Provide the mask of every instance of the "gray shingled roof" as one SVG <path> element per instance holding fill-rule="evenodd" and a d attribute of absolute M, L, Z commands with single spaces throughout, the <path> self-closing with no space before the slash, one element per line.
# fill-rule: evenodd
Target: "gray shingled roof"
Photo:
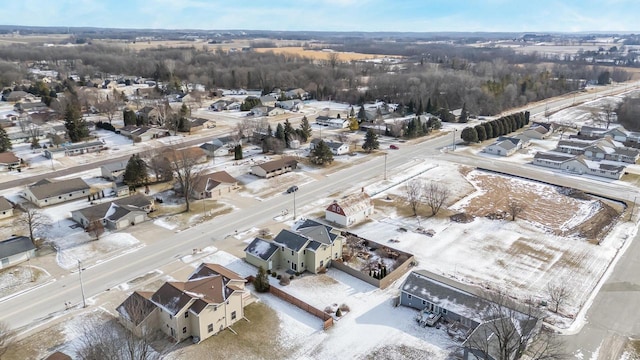
<path fill-rule="evenodd" d="M 152 204 L 152 202 L 150 198 L 142 194 L 134 194 L 134 195 L 103 203 L 78 210 L 86 219 L 100 219 L 107 218 L 114 221 L 133 211 L 144 211 L 143 208 Z"/>
<path fill-rule="evenodd" d="M 563 153 L 562 154 L 558 153 L 539 152 L 534 155 L 534 159 L 542 159 L 557 162 L 563 162 L 574 158 L 574 156 Z"/>
<path fill-rule="evenodd" d="M 274 240 L 274 242 L 278 243 L 283 245 L 289 249 L 296 251 L 298 251 L 305 247 L 305 246 L 310 240 L 310 239 L 302 235 L 293 232 L 285 229 L 278 234 Z"/>
<path fill-rule="evenodd" d="M 35 249 L 35 247 L 31 241 L 29 237 L 23 236 L 16 236 L 9 239 L 0 242 L 0 259 L 9 257 L 15 255 L 30 251 Z"/>
<path fill-rule="evenodd" d="M 143 320 L 147 318 L 156 307 L 149 299 L 153 293 L 149 292 L 142 292 L 136 291 L 123 301 L 116 309 L 119 314 L 131 322 L 136 326 L 140 324 Z"/>
<path fill-rule="evenodd" d="M 127 165 L 128 161 L 118 161 L 120 162 L 116 162 L 103 165 L 101 167 L 111 172 L 120 171 L 125 170 Z"/>
<path fill-rule="evenodd" d="M 278 246 L 272 243 L 265 240 L 259 238 L 255 238 L 244 250 L 245 252 L 253 255 L 262 259 L 266 261 L 270 258 L 276 253 L 279 248 Z"/>
<path fill-rule="evenodd" d="M 29 187 L 29 189 L 38 200 L 82 190 L 89 190 L 90 186 L 85 181 L 80 178 L 73 178 L 65 180 L 55 181 L 44 179 Z"/>

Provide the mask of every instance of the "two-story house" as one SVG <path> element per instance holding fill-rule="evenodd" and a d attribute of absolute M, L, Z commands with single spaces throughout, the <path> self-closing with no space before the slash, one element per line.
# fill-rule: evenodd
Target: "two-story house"
<path fill-rule="evenodd" d="M 244 308 L 250 301 L 250 293 L 245 288 L 246 280 L 236 273 L 220 265 L 203 263 L 183 282 L 167 282 L 154 292 L 135 292 L 117 307 L 120 322 L 128 329 L 138 335 L 149 329 L 160 330 L 178 342 L 192 337 L 195 343 L 203 341 L 229 327 L 244 317 Z"/>
<path fill-rule="evenodd" d="M 281 269 L 299 273 L 306 271 L 317 273 L 330 265 L 331 261 L 342 257 L 342 246 L 344 239 L 338 231 L 329 226 L 321 224 L 312 220 L 306 220 L 297 226 L 296 231 L 282 230 L 272 242 L 256 237 L 245 249 L 245 261 L 257 267 L 262 267 L 267 270 Z"/>

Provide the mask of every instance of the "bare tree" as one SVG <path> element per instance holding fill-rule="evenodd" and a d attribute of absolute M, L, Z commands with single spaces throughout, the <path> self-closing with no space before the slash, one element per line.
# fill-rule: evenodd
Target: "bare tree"
<path fill-rule="evenodd" d="M 508 211 L 511 216 L 511 220 L 514 221 L 525 209 L 525 205 L 518 201 L 514 199 L 509 199 L 507 206 Z"/>
<path fill-rule="evenodd" d="M 429 185 L 425 186 L 424 194 L 427 205 L 431 208 L 432 216 L 435 216 L 440 210 L 450 196 L 450 190 L 443 185 L 432 181 Z"/>
<path fill-rule="evenodd" d="M 566 301 L 570 296 L 570 292 L 567 285 L 566 281 L 560 281 L 555 283 L 551 283 L 551 282 L 547 284 L 547 291 L 550 301 L 550 303 L 553 307 L 555 313 L 557 313 L 559 309 Z"/>
<path fill-rule="evenodd" d="M 104 98 L 97 102 L 95 106 L 100 113 L 107 117 L 110 124 L 118 112 L 118 105 L 116 101 L 113 97 L 113 95 L 108 95 Z"/>
<path fill-rule="evenodd" d="M 44 227 L 50 223 L 50 219 L 46 215 L 42 214 L 39 210 L 34 208 L 26 207 L 22 205 L 18 205 L 19 210 L 23 212 L 16 220 L 16 224 L 25 229 L 33 244 L 37 246 L 36 241 L 36 233 Z"/>
<path fill-rule="evenodd" d="M 407 202 L 411 208 L 414 216 L 417 216 L 417 210 L 421 202 L 423 188 L 423 184 L 418 180 L 415 179 L 408 182 L 405 186 L 405 190 Z"/>
<path fill-rule="evenodd" d="M 7 323 L 3 322 L 0 322 L 0 360 L 4 356 L 10 347 L 14 344 L 16 339 L 15 336 L 15 332 L 10 329 Z"/>
<path fill-rule="evenodd" d="M 565 353 L 565 345 L 559 336 L 549 330 L 543 328 L 535 338 L 529 344 L 524 352 L 524 357 L 533 360 L 560 360 L 569 358 L 568 354 Z"/>
<path fill-rule="evenodd" d="M 101 235 L 105 232 L 105 229 L 101 219 L 91 219 L 89 222 L 88 226 L 86 227 L 85 231 L 95 238 L 95 240 L 99 240 Z"/>
<path fill-rule="evenodd" d="M 613 122 L 614 114 L 615 116 L 615 111 L 614 106 L 610 103 L 606 103 L 603 107 L 602 109 L 604 114 L 604 120 L 606 123 L 606 129 L 609 129 L 610 124 Z"/>
<path fill-rule="evenodd" d="M 526 304 L 517 303 L 504 293 L 491 294 L 487 307 L 485 321 L 476 327 L 464 343 L 465 350 L 477 359 L 485 359 L 508 360 L 520 358 L 539 333 L 542 324 L 540 312 L 535 308 L 532 301 L 527 301 Z M 548 345 L 551 338 L 544 339 L 538 338 L 540 342 L 534 350 L 535 356 L 530 359 L 556 359 L 551 356 L 559 356 L 558 348 L 554 346 L 543 346 L 542 340 L 546 340 Z"/>
<path fill-rule="evenodd" d="M 154 148 L 146 153 L 143 157 L 145 158 L 145 162 L 155 178 L 155 182 L 169 181 L 173 179 L 173 173 L 171 165 L 167 159 L 164 155 L 162 150 L 158 148 Z"/>
<path fill-rule="evenodd" d="M 165 152 L 166 156 L 171 168 L 174 173 L 182 195 L 186 204 L 186 212 L 190 212 L 191 193 L 198 181 L 201 175 L 201 171 L 197 165 L 197 157 L 191 149 L 186 148 L 184 149 L 171 149 Z"/>

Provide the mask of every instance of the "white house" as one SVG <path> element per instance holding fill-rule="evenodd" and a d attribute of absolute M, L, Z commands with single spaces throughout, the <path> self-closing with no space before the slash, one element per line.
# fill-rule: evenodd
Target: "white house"
<path fill-rule="evenodd" d="M 7 268 L 16 265 L 29 259 L 35 257 L 35 247 L 30 238 L 25 236 L 15 236 L 11 238 L 0 242 L 0 269 Z"/>
<path fill-rule="evenodd" d="M 502 156 L 509 156 L 516 152 L 520 148 L 513 141 L 507 140 L 498 140 L 485 148 L 484 151 L 486 153 Z"/>
<path fill-rule="evenodd" d="M 124 174 L 128 161 L 120 161 L 116 162 L 107 164 L 101 166 L 101 176 L 106 179 L 119 183 L 123 181 Z"/>
<path fill-rule="evenodd" d="M 1 153 L 0 154 L 0 170 L 4 171 L 5 170 L 11 170 L 19 167 L 20 165 L 20 158 L 19 158 L 12 152 L 3 152 Z"/>
<path fill-rule="evenodd" d="M 326 141 L 319 139 L 313 139 L 310 143 L 310 150 L 314 150 L 317 145 L 320 141 L 324 141 L 325 143 L 331 150 L 334 155 L 341 155 L 349 153 L 349 145 L 341 142 L 330 141 Z"/>
<path fill-rule="evenodd" d="M 363 192 L 353 194 L 339 200 L 334 200 L 334 202 L 325 209 L 325 220 L 335 223 L 344 227 L 348 227 L 365 220 L 370 215 L 373 213 L 374 206 L 369 196 Z"/>
<path fill-rule="evenodd" d="M 73 179 L 59 180 L 58 181 L 47 179 L 41 180 L 32 185 L 27 187 L 21 195 L 26 199 L 40 207 L 52 205 L 85 197 L 90 195 L 90 186 L 80 178 L 71 178 Z"/>
<path fill-rule="evenodd" d="M 562 169 L 568 172 L 581 175 L 585 174 L 614 179 L 620 179 L 623 175 L 625 166 L 607 163 L 606 161 L 598 162 L 586 159 L 582 154 L 572 159 L 564 162 L 561 166 Z"/>
<path fill-rule="evenodd" d="M 73 220 L 85 228 L 95 221 L 100 221 L 105 228 L 112 230 L 119 230 L 129 226 L 138 224 L 148 220 L 147 213 L 153 209 L 154 200 L 141 194 L 136 194 L 131 196 L 73 211 L 71 213 Z"/>

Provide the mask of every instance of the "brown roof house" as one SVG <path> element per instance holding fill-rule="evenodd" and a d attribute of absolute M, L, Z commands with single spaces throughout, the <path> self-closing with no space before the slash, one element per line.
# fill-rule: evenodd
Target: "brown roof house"
<path fill-rule="evenodd" d="M 80 178 L 71 178 L 73 179 L 57 180 L 43 179 L 30 186 L 20 195 L 37 206 L 42 207 L 78 199 L 90 195 L 91 189 L 89 185 L 85 181 Z"/>
<path fill-rule="evenodd" d="M 183 158 L 196 163 L 203 163 L 207 161 L 207 156 L 205 152 L 201 148 L 197 147 L 188 147 L 190 148 L 176 149 L 167 149 L 162 152 L 163 156 L 171 163 L 176 162 L 182 162 Z"/>
<path fill-rule="evenodd" d="M 369 196 L 363 192 L 353 194 L 339 200 L 334 200 L 334 202 L 325 209 L 325 219 L 329 221 L 344 227 L 348 227 L 365 220 L 370 215 L 373 213 L 374 206 Z"/>
<path fill-rule="evenodd" d="M 0 197 L 0 219 L 2 219 L 10 217 L 14 215 L 13 208 L 13 204 L 10 202 L 5 198 L 1 196 Z"/>
<path fill-rule="evenodd" d="M 20 158 L 19 158 L 12 152 L 4 152 L 0 153 L 0 170 L 4 171 L 7 170 L 11 170 L 20 166 Z"/>
<path fill-rule="evenodd" d="M 283 158 L 275 160 L 252 166 L 250 172 L 250 173 L 263 178 L 268 178 L 292 171 L 297 168 L 297 160 L 293 157 L 283 157 Z"/>
<path fill-rule="evenodd" d="M 132 226 L 148 220 L 147 214 L 153 210 L 154 200 L 142 194 L 136 194 L 127 197 L 77 210 L 71 212 L 72 219 L 81 225 L 85 228 L 95 221 L 100 221 L 105 228 L 112 230 L 120 230 L 129 226 Z"/>
<path fill-rule="evenodd" d="M 160 330 L 178 342 L 192 337 L 194 344 L 203 341 L 232 325 L 244 317 L 244 307 L 250 303 L 251 299 L 249 291 L 245 289 L 246 280 L 234 272 L 220 265 L 203 263 L 193 272 L 185 282 L 165 282 L 156 292 L 135 292 L 117 307 L 120 322 L 128 329 L 138 335 L 151 330 Z"/>
<path fill-rule="evenodd" d="M 217 172 L 200 175 L 193 187 L 191 197 L 195 199 L 216 199 L 221 197 L 222 195 L 232 193 L 239 189 L 238 182 L 235 178 L 230 175 L 225 171 L 219 171 Z"/>

